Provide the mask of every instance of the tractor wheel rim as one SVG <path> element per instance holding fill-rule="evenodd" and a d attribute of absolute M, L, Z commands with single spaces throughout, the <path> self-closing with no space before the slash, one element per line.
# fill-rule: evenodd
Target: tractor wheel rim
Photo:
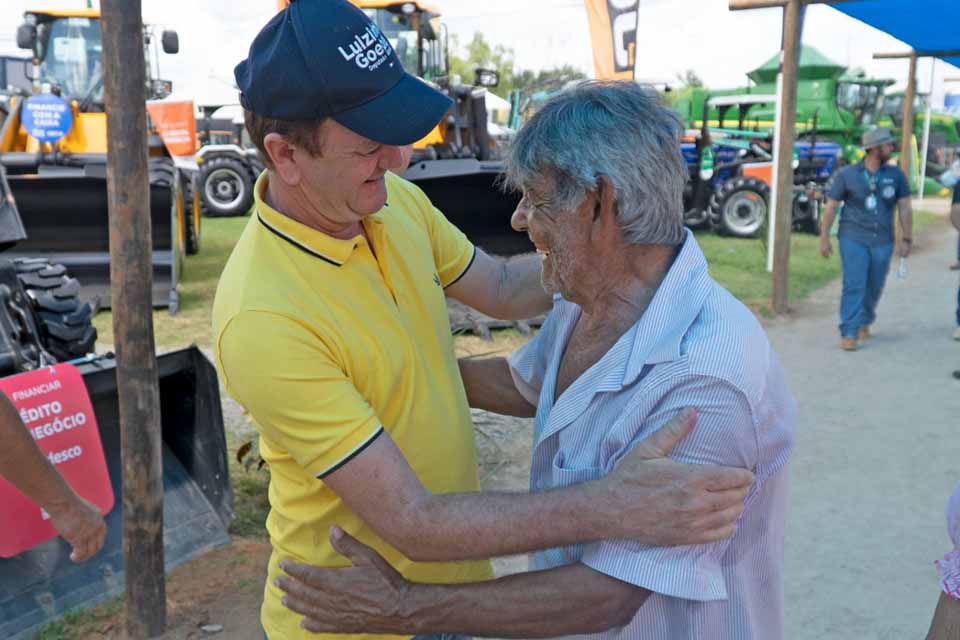
<path fill-rule="evenodd" d="M 208 202 L 212 203 L 219 208 L 230 209 L 240 204 L 245 196 L 246 188 L 242 179 L 234 170 L 226 168 L 220 168 L 214 170 L 208 175 L 204 185 L 204 189 Z"/>
<path fill-rule="evenodd" d="M 767 208 L 766 204 L 761 196 L 751 191 L 736 192 L 729 197 L 723 208 L 723 214 L 726 224 L 733 230 L 746 234 L 755 232 L 763 223 L 767 214 Z"/>

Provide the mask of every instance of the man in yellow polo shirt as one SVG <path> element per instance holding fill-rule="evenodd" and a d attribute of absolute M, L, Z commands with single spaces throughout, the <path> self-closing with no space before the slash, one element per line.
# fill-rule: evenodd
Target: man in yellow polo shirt
<path fill-rule="evenodd" d="M 441 583 L 476 581 L 492 577 L 487 557 L 607 538 L 628 537 L 654 544 L 684 544 L 728 537 L 752 476 L 743 470 L 689 466 L 632 455 L 604 480 L 537 494 L 479 494 L 469 401 L 454 354 L 445 301 L 448 295 L 493 316 L 525 318 L 549 309 L 550 301 L 539 285 L 540 259 L 535 256 L 501 263 L 478 250 L 434 208 L 419 189 L 390 172 L 404 166 L 404 147 L 426 134 L 449 108 L 449 100 L 403 70 L 388 42 L 364 14 L 343 0 L 297 0 L 265 26 L 236 70 L 247 127 L 268 168 L 257 182 L 255 210 L 221 276 L 213 311 L 217 365 L 228 390 L 250 414 L 261 435 L 261 451 L 271 470 L 267 527 L 273 548 L 261 619 L 270 640 L 313 637 L 300 627 L 301 617 L 284 608 L 275 582 L 282 558 L 328 567 L 347 566 L 327 539 L 334 523 L 375 549 L 406 578 Z"/>

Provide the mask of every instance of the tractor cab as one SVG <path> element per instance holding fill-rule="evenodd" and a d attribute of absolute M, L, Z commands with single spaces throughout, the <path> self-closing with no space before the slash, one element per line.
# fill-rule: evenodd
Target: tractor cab
<path fill-rule="evenodd" d="M 20 48 L 32 51 L 35 68 L 34 92 L 50 92 L 69 101 L 77 100 L 80 113 L 103 110 L 102 36 L 99 10 L 80 10 L 76 11 L 35 11 L 25 13 L 25 23 L 17 30 L 17 43 Z M 171 91 L 171 83 L 158 78 L 158 54 L 152 27 L 144 27 L 144 42 L 147 77 L 146 99 L 165 98 Z M 161 38 L 164 53 L 177 53 L 179 44 L 176 31 L 164 31 Z"/>
<path fill-rule="evenodd" d="M 841 112 L 847 113 L 853 127 L 869 127 L 877 125 L 881 115 L 881 108 L 885 86 L 893 85 L 893 80 L 870 79 L 862 76 L 845 76 L 838 79 L 836 98 L 837 106 Z"/>
<path fill-rule="evenodd" d="M 417 2 L 375 1 L 361 1 L 355 2 L 381 31 L 392 45 L 406 70 L 427 81 L 442 85 L 446 83 L 448 72 L 446 53 L 446 27 L 441 23 L 439 13 L 427 5 Z"/>

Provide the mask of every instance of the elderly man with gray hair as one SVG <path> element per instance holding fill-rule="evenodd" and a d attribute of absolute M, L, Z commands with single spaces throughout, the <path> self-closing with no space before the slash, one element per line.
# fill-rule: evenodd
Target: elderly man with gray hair
<path fill-rule="evenodd" d="M 460 363 L 471 405 L 510 415 L 535 415 L 530 490 L 545 492 L 609 475 L 627 453 L 689 407 L 697 407 L 698 427 L 669 456 L 684 463 L 738 466 L 752 471 L 756 479 L 732 539 L 701 545 L 661 547 L 615 538 L 532 553 L 529 572 L 476 584 L 436 585 L 407 582 L 373 551 L 337 529 L 333 531 L 334 547 L 354 564 L 340 571 L 285 564 L 289 577 L 280 579 L 287 606 L 305 615 L 306 629 L 414 634 L 435 633 L 505 637 L 549 637 L 594 634 L 604 638 L 776 639 L 782 637 L 782 570 L 788 463 L 797 413 L 778 361 L 754 315 L 711 278 L 695 236 L 682 225 L 682 192 L 687 175 L 679 150 L 680 122 L 653 91 L 631 83 L 587 82 L 548 101 L 518 135 L 510 151 L 509 178 L 524 194 L 512 220 L 515 229 L 528 233 L 543 258 L 543 286 L 554 295 L 553 309 L 538 335 L 511 357 Z"/>

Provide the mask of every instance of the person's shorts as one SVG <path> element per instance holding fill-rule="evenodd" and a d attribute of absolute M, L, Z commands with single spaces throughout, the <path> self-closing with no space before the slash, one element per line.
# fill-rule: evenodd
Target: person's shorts
<path fill-rule="evenodd" d="M 960 204 L 960 183 L 958 183 L 953 189 L 952 204 Z"/>

